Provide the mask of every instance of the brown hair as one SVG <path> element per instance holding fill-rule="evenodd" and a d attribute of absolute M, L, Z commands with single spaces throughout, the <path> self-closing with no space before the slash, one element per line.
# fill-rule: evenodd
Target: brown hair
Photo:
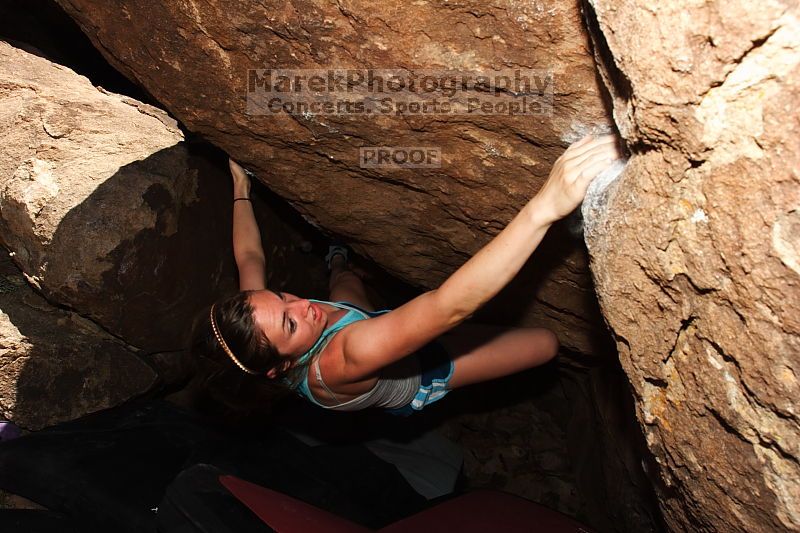
<path fill-rule="evenodd" d="M 286 372 L 280 372 L 280 367 L 286 360 L 265 335 L 256 325 L 249 297 L 254 291 L 242 291 L 218 301 L 213 305 L 213 315 L 216 328 L 224 343 L 242 365 L 255 373 L 249 373 L 241 369 L 227 353 L 214 332 L 211 320 L 211 306 L 204 308 L 195 319 L 190 336 L 188 351 L 194 376 L 187 388 L 191 390 L 192 406 L 206 414 L 227 417 L 243 417 L 256 412 L 269 413 L 275 404 L 289 395 L 300 373 L 298 368 L 291 368 Z M 272 369 L 279 370 L 275 378 L 269 378 L 266 373 Z"/>

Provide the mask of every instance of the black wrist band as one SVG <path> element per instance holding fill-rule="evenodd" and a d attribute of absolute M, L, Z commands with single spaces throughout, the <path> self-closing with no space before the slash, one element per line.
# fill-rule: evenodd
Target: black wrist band
<path fill-rule="evenodd" d="M 232 201 L 235 202 L 239 200 L 243 200 L 250 201 L 252 200 L 249 198 L 243 197 L 239 197 L 241 198 L 236 198 Z"/>

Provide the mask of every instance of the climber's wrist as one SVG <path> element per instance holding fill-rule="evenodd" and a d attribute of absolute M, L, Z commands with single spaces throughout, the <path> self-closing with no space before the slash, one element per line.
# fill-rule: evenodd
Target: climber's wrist
<path fill-rule="evenodd" d="M 245 182 L 243 183 L 235 183 L 233 189 L 233 198 L 247 197 L 248 199 L 250 196 L 250 187 L 249 183 Z"/>
<path fill-rule="evenodd" d="M 530 223 L 535 226 L 539 226 L 544 228 L 548 228 L 561 217 L 557 216 L 552 207 L 542 196 L 536 194 L 526 205 L 523 209 L 523 213 Z"/>

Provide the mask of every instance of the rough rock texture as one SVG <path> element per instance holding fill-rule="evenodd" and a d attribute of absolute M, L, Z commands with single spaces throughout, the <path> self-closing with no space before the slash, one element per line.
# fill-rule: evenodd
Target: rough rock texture
<path fill-rule="evenodd" d="M 20 271 L 14 266 L 6 252 L 0 248 L 0 416 L 28 429 L 34 430 L 116 405 L 148 390 L 156 381 L 156 373 L 143 362 L 131 348 L 103 331 L 90 321 L 74 313 L 53 306 L 29 287 Z"/>
<path fill-rule="evenodd" d="M 504 1 L 490 5 L 477 1 L 459 3 L 347 2 L 145 1 L 58 0 L 60 5 L 75 19 L 105 57 L 123 73 L 143 86 L 180 121 L 257 171 L 271 189 L 288 200 L 312 222 L 344 238 L 360 251 L 403 279 L 425 287 L 434 287 L 492 237 L 540 187 L 552 164 L 569 142 L 607 121 L 578 5 L 551 0 L 542 2 Z M 404 117 L 249 115 L 244 107 L 248 68 L 374 68 L 484 70 L 523 67 L 553 70 L 556 110 L 551 117 L 462 116 Z M 564 345 L 586 352 L 594 352 L 593 335 L 602 331 L 582 246 L 565 236 L 533 257 L 548 268 L 530 268 L 510 302 L 517 313 L 513 321 L 546 325 L 558 331 Z M 409 170 L 362 169 L 357 162 L 358 147 L 375 146 L 433 146 L 443 149 L 442 168 Z M 548 262 L 555 249 L 559 260 Z"/>
<path fill-rule="evenodd" d="M 197 178 L 187 169 L 187 151 L 180 143 L 184 137 L 164 112 L 121 96 L 105 93 L 74 72 L 0 42 L 0 228 L 3 244 L 15 254 L 13 259 L 50 300 L 86 313 L 109 330 L 141 348 L 175 348 L 175 340 L 162 320 L 168 307 L 180 307 L 181 295 L 191 288 L 159 275 L 166 255 L 155 253 L 148 232 L 165 238 L 177 232 L 177 204 L 193 199 Z"/>
<path fill-rule="evenodd" d="M 592 0 L 601 33 L 597 33 L 598 56 L 605 59 L 604 76 L 614 97 L 614 117 L 633 154 L 625 173 L 608 189 L 606 209 L 596 210 L 587 237 L 602 310 L 615 335 L 622 363 L 635 391 L 639 419 L 658 464 L 654 474 L 667 524 L 676 531 L 800 531 L 800 184 L 800 22 L 797 2 L 746 2 L 650 2 L 634 0 Z"/>

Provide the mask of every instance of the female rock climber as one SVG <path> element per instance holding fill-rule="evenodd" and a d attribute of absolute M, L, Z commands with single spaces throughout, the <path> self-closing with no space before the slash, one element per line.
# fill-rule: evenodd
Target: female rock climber
<path fill-rule="evenodd" d="M 556 355 L 559 344 L 555 333 L 543 328 L 504 328 L 462 323 L 501 290 L 517 274 L 554 222 L 572 212 L 581 202 L 592 179 L 621 157 L 614 135 L 587 137 L 570 146 L 555 163 L 546 183 L 503 230 L 437 288 L 424 293 L 392 311 L 376 312 L 358 275 L 349 269 L 345 249 L 333 248 L 327 259 L 330 270 L 330 301 L 314 300 L 265 288 L 265 258 L 250 199 L 250 179 L 239 165 L 230 160 L 233 183 L 233 239 L 235 260 L 238 267 L 240 293 L 214 303 L 195 324 L 192 352 L 203 360 L 208 380 L 212 376 L 227 383 L 228 392 L 256 386 L 276 393 L 293 390 L 324 409 L 357 410 L 375 406 L 397 414 L 411 414 L 440 399 L 451 390 L 519 372 L 545 363 Z"/>

